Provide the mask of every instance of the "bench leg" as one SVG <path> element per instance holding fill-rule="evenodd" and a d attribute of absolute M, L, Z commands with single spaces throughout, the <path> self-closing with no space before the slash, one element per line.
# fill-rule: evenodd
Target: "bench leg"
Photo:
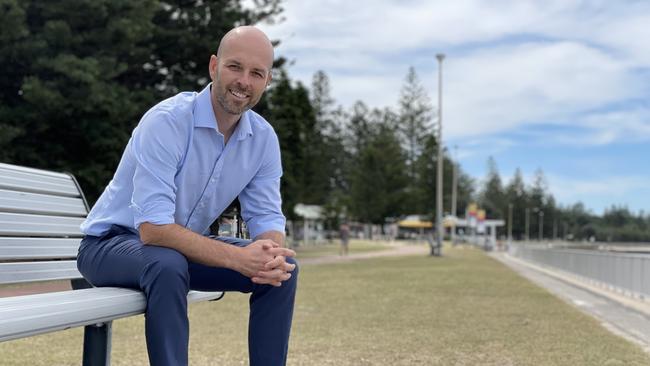
<path fill-rule="evenodd" d="M 84 333 L 83 366 L 110 366 L 111 341 L 112 322 L 102 323 L 103 324 L 85 326 Z"/>

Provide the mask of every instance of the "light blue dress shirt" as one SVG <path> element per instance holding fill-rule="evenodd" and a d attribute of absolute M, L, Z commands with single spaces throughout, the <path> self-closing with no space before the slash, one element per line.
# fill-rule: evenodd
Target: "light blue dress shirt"
<path fill-rule="evenodd" d="M 80 227 L 86 235 L 101 236 L 114 224 L 137 230 L 141 223 L 146 222 L 158 225 L 176 223 L 198 233 L 207 234 L 211 223 L 222 213 L 235 198 L 239 197 L 243 216 L 252 238 L 271 230 L 284 232 L 286 220 L 281 211 L 280 180 L 282 173 L 280 151 L 277 136 L 269 123 L 252 110 L 244 113 L 228 143 L 224 145 L 224 137 L 218 130 L 210 99 L 210 84 L 200 92 L 184 92 L 161 102 L 147 112 L 133 131 L 114 176 Z"/>

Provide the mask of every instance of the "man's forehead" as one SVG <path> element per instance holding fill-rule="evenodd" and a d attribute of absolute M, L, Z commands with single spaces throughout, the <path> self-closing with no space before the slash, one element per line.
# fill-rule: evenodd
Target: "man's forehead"
<path fill-rule="evenodd" d="M 257 69 L 269 71 L 271 66 L 260 58 L 253 57 L 250 55 L 239 53 L 235 53 L 233 54 L 226 54 L 222 55 L 221 60 L 224 64 L 230 62 L 235 63 Z"/>
<path fill-rule="evenodd" d="M 243 64 L 259 67 L 267 70 L 271 68 L 273 63 L 273 53 L 261 48 L 254 47 L 254 45 L 232 44 L 222 50 L 220 57 L 224 62 L 229 61 L 234 61 Z"/>

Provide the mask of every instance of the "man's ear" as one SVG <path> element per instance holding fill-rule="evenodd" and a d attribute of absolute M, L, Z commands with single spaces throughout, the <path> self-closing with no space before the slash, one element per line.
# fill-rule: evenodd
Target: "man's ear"
<path fill-rule="evenodd" d="M 269 87 L 271 83 L 272 79 L 272 71 L 269 71 L 266 83 L 266 87 Z"/>
<path fill-rule="evenodd" d="M 218 60 L 217 56 L 213 55 L 211 55 L 209 65 L 209 71 L 210 77 L 213 81 L 216 79 L 218 64 Z"/>

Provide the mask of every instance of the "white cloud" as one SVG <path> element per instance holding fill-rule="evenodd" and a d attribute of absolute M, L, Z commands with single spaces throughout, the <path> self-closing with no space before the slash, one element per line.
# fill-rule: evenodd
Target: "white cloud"
<path fill-rule="evenodd" d="M 633 210 L 637 210 L 650 207 L 650 201 L 647 197 L 647 193 L 650 193 L 650 187 L 647 186 L 648 178 L 641 176 L 628 176 L 608 177 L 596 179 L 584 177 L 584 178 L 548 174 L 546 175 L 550 190 L 558 202 L 565 204 L 572 204 L 580 201 L 589 203 L 588 207 L 595 207 L 597 213 L 601 213 L 613 204 L 620 205 L 625 205 Z M 646 195 L 632 200 L 630 197 L 637 196 L 640 192 L 646 192 Z"/>
<path fill-rule="evenodd" d="M 339 103 L 349 107 L 359 99 L 371 106 L 381 107 L 396 104 L 403 78 L 409 65 L 415 65 L 433 101 L 437 103 L 437 66 L 434 53 L 442 51 L 449 53 L 444 66 L 443 116 L 444 136 L 453 138 L 494 133 L 541 122 L 578 123 L 572 117 L 580 113 L 631 98 L 643 97 L 650 90 L 647 78 L 638 78 L 637 68 L 650 68 L 650 26 L 650 2 L 624 2 L 564 0 L 544 1 L 531 0 L 503 1 L 460 0 L 454 1 L 378 1 L 362 0 L 353 2 L 338 0 L 311 2 L 289 0 L 284 3 L 286 22 L 273 26 L 262 26 L 271 36 L 283 40 L 276 52 L 296 61 L 290 74 L 308 85 L 315 70 L 323 70 L 330 76 L 333 94 Z M 628 135 L 601 129 L 591 139 L 597 143 L 605 143 Z M 629 130 L 644 126 L 630 125 Z"/>
<path fill-rule="evenodd" d="M 444 138 L 448 146 L 460 144 L 458 159 L 470 166 L 482 165 L 488 155 L 503 156 L 520 150 L 517 145 L 596 147 L 600 149 L 614 143 L 635 143 L 642 150 L 641 143 L 650 141 L 650 26 L 650 1 L 568 0 L 374 0 L 345 1 L 341 0 L 306 1 L 284 0 L 287 21 L 278 25 L 262 27 L 270 36 L 282 40 L 276 53 L 296 62 L 290 69 L 290 76 L 309 85 L 314 72 L 321 69 L 329 75 L 333 94 L 338 103 L 348 107 L 360 99 L 371 107 L 396 106 L 400 89 L 409 66 L 414 65 L 433 103 L 437 105 L 438 71 L 435 53 L 445 52 L 443 95 Z M 547 174 L 550 189 L 560 203 L 582 202 L 600 211 L 614 203 L 628 203 L 632 209 L 650 208 L 650 191 L 646 167 L 617 169 L 617 175 L 608 174 L 604 163 L 585 162 L 579 170 L 590 176 L 573 175 L 545 159 L 543 167 L 535 156 L 524 154 L 514 159 L 525 173 L 541 167 Z M 617 155 L 616 167 L 625 166 L 625 157 Z M 578 156 L 565 156 L 577 164 Z M 647 147 L 636 154 L 648 153 Z"/>
<path fill-rule="evenodd" d="M 448 70 L 446 99 L 443 103 L 443 108 L 447 108 L 448 131 L 451 136 L 458 136 L 499 132 L 520 125 L 543 122 L 560 118 L 635 95 L 641 87 L 624 68 L 609 56 L 598 50 L 571 42 L 560 42 L 552 43 L 542 42 L 485 49 L 458 59 L 449 61 Z"/>

